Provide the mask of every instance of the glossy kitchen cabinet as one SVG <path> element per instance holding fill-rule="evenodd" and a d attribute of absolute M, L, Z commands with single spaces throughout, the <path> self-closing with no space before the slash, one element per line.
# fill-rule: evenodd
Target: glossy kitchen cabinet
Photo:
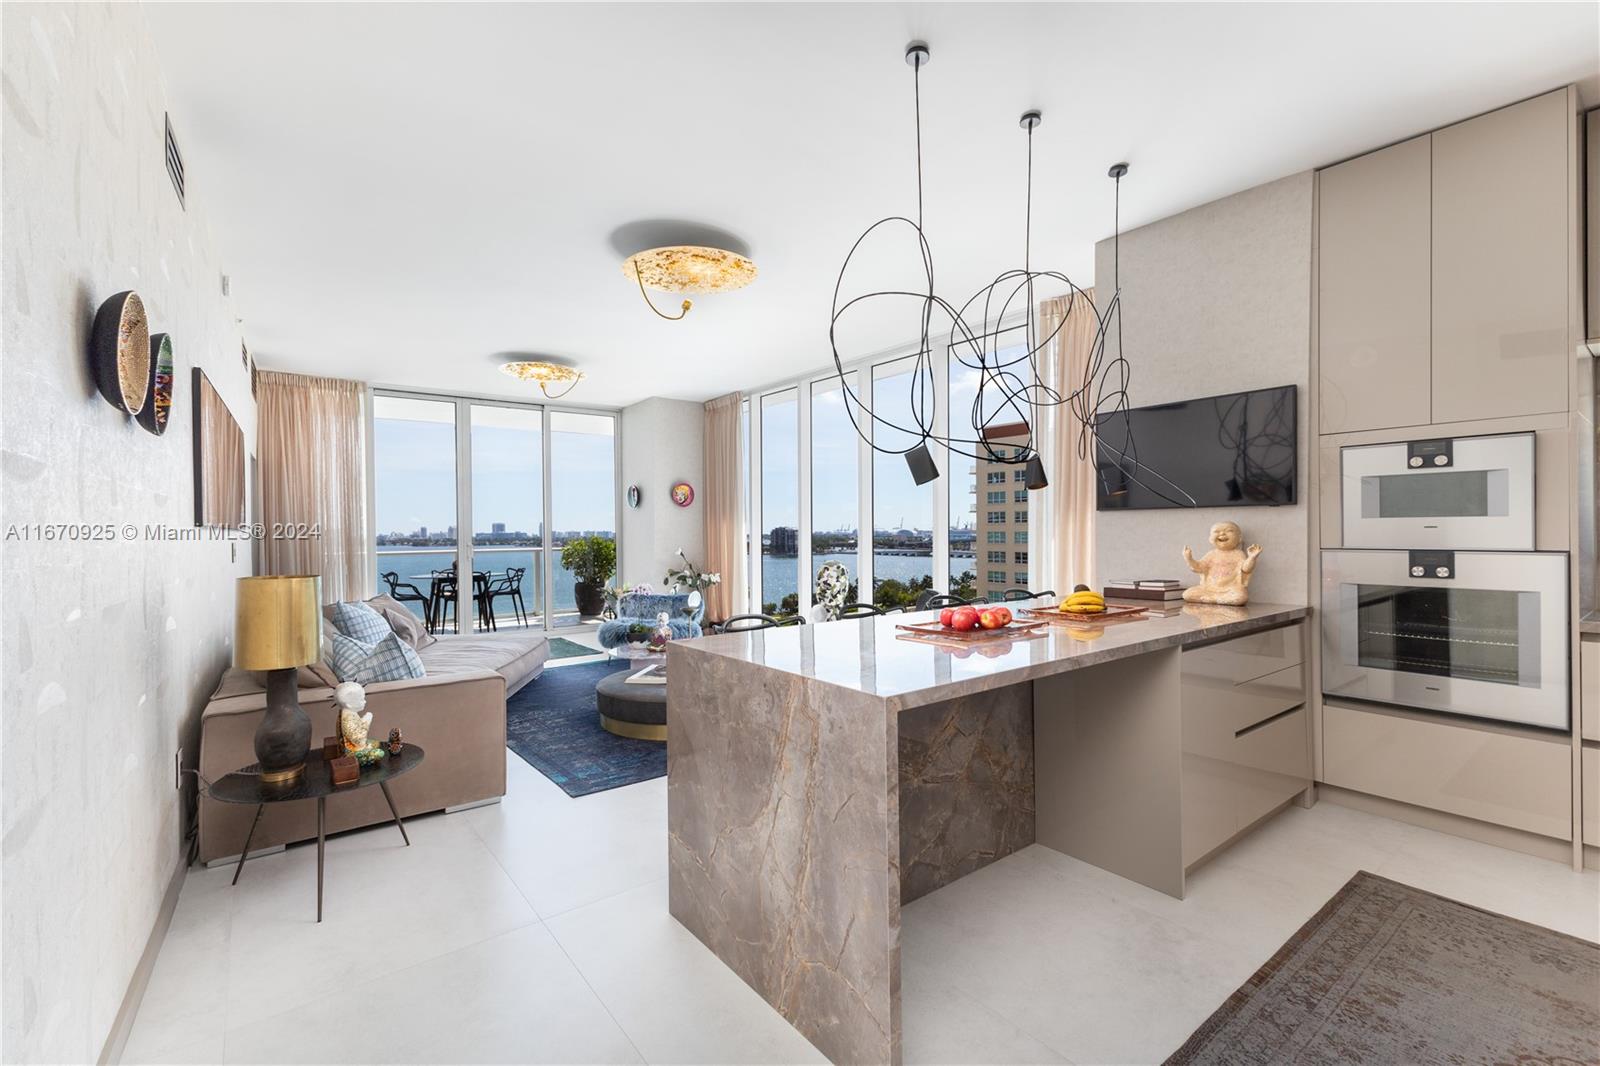
<path fill-rule="evenodd" d="M 1331 785 L 1559 839 L 1570 840 L 1572 817 L 1572 751 L 1568 736 L 1472 724 L 1423 715 L 1325 700 L 1323 707 L 1323 781 Z"/>
<path fill-rule="evenodd" d="M 1311 782 L 1309 716 L 1305 706 L 1306 676 L 1300 657 L 1302 626 L 1296 625 L 1184 651 L 1180 660 L 1182 737 L 1182 849 L 1184 866 L 1192 865 L 1307 788 Z"/>
<path fill-rule="evenodd" d="M 1590 341 L 1600 341 L 1600 107 L 1589 111 L 1586 116 L 1586 174 L 1587 232 L 1586 236 L 1587 278 L 1587 316 L 1586 335 Z"/>
<path fill-rule="evenodd" d="M 1564 88 L 1437 131 L 1432 136 L 1431 422 L 1437 423 L 1568 410 L 1569 186 L 1572 101 Z M 1371 387 L 1374 396 L 1390 387 L 1380 380 Z"/>
<path fill-rule="evenodd" d="M 1431 216 L 1431 135 L 1424 135 L 1325 169 L 1318 176 L 1318 316 L 1320 384 L 1320 428 L 1323 433 L 1392 428 L 1428 422 L 1431 384 L 1430 246 Z"/>

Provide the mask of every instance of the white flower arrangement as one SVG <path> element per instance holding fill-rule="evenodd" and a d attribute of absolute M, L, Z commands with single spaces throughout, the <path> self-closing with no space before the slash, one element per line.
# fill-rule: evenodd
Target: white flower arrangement
<path fill-rule="evenodd" d="M 680 548 L 676 553 L 683 562 L 683 567 L 669 569 L 664 579 L 670 589 L 682 589 L 704 593 L 708 589 L 722 581 L 719 573 L 702 571 L 686 558 L 684 551 Z"/>

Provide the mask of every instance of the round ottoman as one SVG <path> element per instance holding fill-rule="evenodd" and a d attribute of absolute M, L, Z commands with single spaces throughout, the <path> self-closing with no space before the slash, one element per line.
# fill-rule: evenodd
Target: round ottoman
<path fill-rule="evenodd" d="M 625 681 L 634 671 L 622 670 L 605 676 L 596 686 L 596 701 L 602 728 L 614 734 L 628 738 L 665 742 L 667 738 L 667 694 L 665 684 L 629 684 Z"/>

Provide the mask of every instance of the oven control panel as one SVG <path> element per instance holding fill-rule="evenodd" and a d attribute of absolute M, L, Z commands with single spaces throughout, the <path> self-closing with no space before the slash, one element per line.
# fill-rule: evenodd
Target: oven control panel
<path fill-rule="evenodd" d="M 1455 552 L 1446 550 L 1412 550 L 1408 553 L 1409 573 L 1412 578 L 1442 579 L 1451 579 L 1455 573 Z"/>
<path fill-rule="evenodd" d="M 1407 442 L 1407 463 L 1410 468 L 1443 467 L 1451 466 L 1453 462 L 1453 440 L 1448 438 Z"/>

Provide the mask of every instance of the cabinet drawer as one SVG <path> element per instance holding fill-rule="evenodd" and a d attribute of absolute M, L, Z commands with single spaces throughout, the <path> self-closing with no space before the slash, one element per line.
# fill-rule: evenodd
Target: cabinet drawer
<path fill-rule="evenodd" d="M 1600 640 L 1585 639 L 1580 644 L 1579 684 L 1580 694 L 1581 734 L 1584 739 L 1600 741 Z"/>
<path fill-rule="evenodd" d="M 1582 839 L 1586 844 L 1600 846 L 1600 748 L 1585 744 L 1581 752 L 1582 825 Z"/>
<path fill-rule="evenodd" d="M 1302 663 L 1302 622 L 1269 630 L 1193 649 L 1185 649 L 1181 656 L 1181 670 L 1186 682 L 1190 677 L 1212 679 L 1237 684 L 1265 676 Z"/>
<path fill-rule="evenodd" d="M 1323 779 L 1329 784 L 1565 840 L 1571 833 L 1571 748 L 1567 738 L 1501 732 L 1415 716 L 1357 709 L 1326 701 L 1323 710 Z"/>
<path fill-rule="evenodd" d="M 1181 682 L 1184 750 L 1192 750 L 1219 757 L 1231 758 L 1237 733 L 1305 702 L 1304 665 L 1296 665 L 1240 684 L 1184 674 Z"/>
<path fill-rule="evenodd" d="M 1188 866 L 1306 788 L 1311 782 L 1307 708 L 1300 706 L 1286 714 L 1271 718 L 1236 736 L 1231 731 L 1221 740 L 1213 729 L 1205 731 L 1203 747 L 1191 744 L 1187 712 L 1182 770 L 1183 858 Z"/>

